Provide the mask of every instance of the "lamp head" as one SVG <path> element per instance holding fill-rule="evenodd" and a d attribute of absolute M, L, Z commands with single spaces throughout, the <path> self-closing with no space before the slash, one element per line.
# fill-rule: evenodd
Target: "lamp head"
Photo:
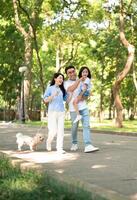
<path fill-rule="evenodd" d="M 22 65 L 23 66 L 19 67 L 19 72 L 21 73 L 26 72 L 28 68 L 26 67 L 28 66 Z"/>

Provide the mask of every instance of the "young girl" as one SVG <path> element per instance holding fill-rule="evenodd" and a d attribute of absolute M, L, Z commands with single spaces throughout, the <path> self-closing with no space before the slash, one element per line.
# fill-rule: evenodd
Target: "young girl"
<path fill-rule="evenodd" d="M 63 146 L 64 128 L 64 121 L 65 111 L 63 101 L 66 100 L 66 96 L 67 96 L 66 92 L 64 88 L 63 81 L 64 83 L 64 75 L 60 73 L 55 73 L 49 87 L 46 90 L 44 94 L 44 101 L 45 103 L 49 103 L 48 108 L 48 131 L 47 146 L 47 150 L 50 151 L 51 151 L 51 144 L 55 136 L 56 135 L 57 135 L 56 148 L 58 153 L 65 153 L 64 149 L 63 151 Z"/>
<path fill-rule="evenodd" d="M 79 78 L 82 78 L 80 83 L 79 90 L 79 95 L 74 99 L 73 104 L 74 107 L 77 114 L 77 116 L 73 123 L 76 123 L 77 122 L 82 118 L 79 112 L 78 105 L 78 103 L 83 99 L 81 98 L 86 97 L 90 95 L 91 85 L 91 73 L 88 67 L 84 66 L 83 68 L 82 66 L 79 72 Z"/>

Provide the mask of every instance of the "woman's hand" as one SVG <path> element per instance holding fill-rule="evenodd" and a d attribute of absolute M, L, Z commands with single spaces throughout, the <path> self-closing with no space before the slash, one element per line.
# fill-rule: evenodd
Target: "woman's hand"
<path fill-rule="evenodd" d="M 52 101 L 54 97 L 55 96 L 57 95 L 52 95 L 43 100 L 45 104 L 46 104 Z"/>

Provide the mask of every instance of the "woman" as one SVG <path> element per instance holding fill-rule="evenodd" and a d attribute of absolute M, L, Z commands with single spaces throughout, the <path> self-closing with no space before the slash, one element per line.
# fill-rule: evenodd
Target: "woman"
<path fill-rule="evenodd" d="M 64 88 L 63 81 L 64 83 L 64 75 L 60 73 L 55 73 L 53 76 L 52 80 L 49 87 L 48 86 L 44 94 L 44 102 L 47 103 L 48 103 L 48 133 L 47 146 L 47 150 L 50 151 L 51 151 L 52 148 L 51 147 L 52 142 L 55 136 L 56 135 L 57 135 L 56 146 L 57 152 L 62 154 L 66 152 L 63 149 L 64 128 L 64 122 L 65 114 L 65 110 L 63 101 L 66 100 L 67 94 Z"/>

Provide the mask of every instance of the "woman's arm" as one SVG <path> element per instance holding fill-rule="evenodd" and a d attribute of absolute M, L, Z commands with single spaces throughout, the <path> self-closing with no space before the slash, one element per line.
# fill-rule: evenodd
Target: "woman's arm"
<path fill-rule="evenodd" d="M 43 99 L 44 103 L 47 104 L 53 100 L 54 96 L 52 95 Z"/>
<path fill-rule="evenodd" d="M 57 92 L 52 94 L 52 90 L 50 86 L 46 89 L 46 90 L 43 96 L 43 100 L 45 104 L 47 104 L 53 100 L 53 99 L 57 94 Z"/>

